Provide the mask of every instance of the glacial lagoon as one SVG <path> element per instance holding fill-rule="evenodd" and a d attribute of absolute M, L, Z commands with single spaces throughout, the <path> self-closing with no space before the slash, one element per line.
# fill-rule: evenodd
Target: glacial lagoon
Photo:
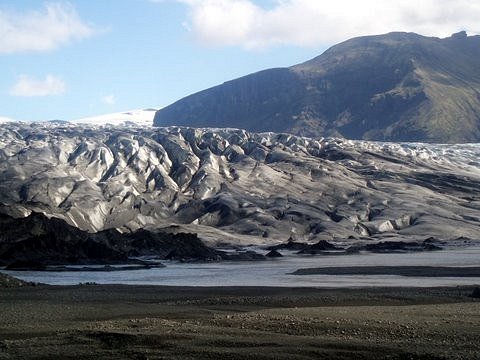
<path fill-rule="evenodd" d="M 90 282 L 101 284 L 161 285 L 176 286 L 269 286 L 292 287 L 355 287 L 388 286 L 410 286 L 417 287 L 450 286 L 480 284 L 480 278 L 474 277 L 461 278 L 453 277 L 408 277 L 392 275 L 369 276 L 361 275 L 311 275 L 305 276 L 291 275 L 291 273 L 300 268 L 343 266 L 347 267 L 364 266 L 480 266 L 480 247 L 448 248 L 442 251 L 386 254 L 364 253 L 352 255 L 299 255 L 284 251 L 284 257 L 262 261 L 187 263 L 168 261 L 163 262 L 167 267 L 149 269 L 122 271 L 2 271 L 6 273 L 24 280 L 55 285 L 71 285 Z"/>

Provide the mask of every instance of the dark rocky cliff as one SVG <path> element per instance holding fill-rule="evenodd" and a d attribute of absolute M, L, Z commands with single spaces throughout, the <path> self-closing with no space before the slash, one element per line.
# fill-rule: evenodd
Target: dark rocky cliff
<path fill-rule="evenodd" d="M 39 213 L 33 213 L 23 218 L 14 218 L 0 212 L 0 266 L 23 267 L 31 268 L 36 266 L 78 264 L 124 264 L 130 262 L 130 257 L 148 255 L 163 259 L 220 260 L 223 254 L 204 245 L 195 234 L 182 233 L 174 234 L 141 230 L 131 233 L 121 233 L 115 229 L 110 229 L 95 233 L 88 233 L 68 224 L 63 220 L 55 218 L 49 218 Z"/>

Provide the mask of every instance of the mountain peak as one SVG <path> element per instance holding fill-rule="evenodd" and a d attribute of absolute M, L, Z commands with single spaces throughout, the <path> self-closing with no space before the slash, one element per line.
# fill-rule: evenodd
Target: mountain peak
<path fill-rule="evenodd" d="M 462 31 L 455 33 L 451 35 L 451 38 L 456 39 L 467 39 L 468 36 L 466 31 Z"/>

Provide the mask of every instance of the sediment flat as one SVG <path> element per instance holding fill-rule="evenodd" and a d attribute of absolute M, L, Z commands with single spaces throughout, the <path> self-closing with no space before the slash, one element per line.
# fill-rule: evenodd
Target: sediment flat
<path fill-rule="evenodd" d="M 475 287 L 433 288 L 390 288 L 334 289 L 249 287 L 180 287 L 115 285 L 31 286 L 22 283 L 22 287 L 0 288 L 0 359 L 74 359 L 321 359 L 435 359 L 450 358 L 477 359 L 480 352 L 477 333 L 480 326 L 480 301 L 470 296 Z"/>
<path fill-rule="evenodd" d="M 334 267 L 312 268 L 307 268 L 299 269 L 292 273 L 295 275 L 395 275 L 413 277 L 480 277 L 480 267 L 446 267 L 424 266 L 355 266 L 353 267 Z"/>

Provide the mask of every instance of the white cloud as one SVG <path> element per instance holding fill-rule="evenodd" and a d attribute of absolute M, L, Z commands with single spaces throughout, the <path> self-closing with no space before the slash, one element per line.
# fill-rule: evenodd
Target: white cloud
<path fill-rule="evenodd" d="M 66 44 L 74 40 L 77 40 L 91 36 L 95 32 L 93 27 L 83 22 L 73 7 L 74 6 L 64 3 L 47 3 L 41 11 L 33 11 L 21 13 L 3 9 L 0 8 L 0 54 L 6 54 L 18 52 L 33 51 L 42 51 L 51 50 Z"/>
<path fill-rule="evenodd" d="M 30 77 L 26 75 L 20 75 L 17 82 L 13 86 L 10 90 L 10 95 L 27 97 L 42 96 L 59 95 L 64 93 L 66 88 L 65 82 L 58 77 L 49 74 L 43 79 L 37 79 Z"/>
<path fill-rule="evenodd" d="M 201 43 L 213 46 L 239 45 L 249 49 L 255 49 L 278 45 L 316 46 L 330 44 L 356 36 L 378 34 L 394 31 L 409 31 L 431 36 L 445 37 L 460 30 L 465 30 L 471 34 L 477 34 L 480 30 L 480 2 L 476 0 L 404 0 L 400 1 L 370 0 L 272 0 L 273 4 L 270 8 L 264 8 L 258 5 L 252 0 L 176 0 L 187 5 L 189 9 L 187 27 Z"/>
<path fill-rule="evenodd" d="M 101 99 L 102 103 L 109 105 L 114 105 L 115 103 L 115 96 L 112 94 L 104 96 Z"/>

